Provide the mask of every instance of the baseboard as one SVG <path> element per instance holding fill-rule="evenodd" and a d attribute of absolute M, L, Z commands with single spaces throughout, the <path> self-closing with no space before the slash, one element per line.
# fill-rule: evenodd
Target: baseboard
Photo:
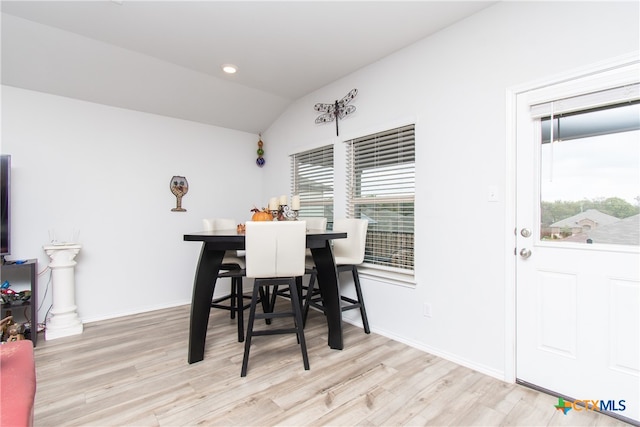
<path fill-rule="evenodd" d="M 370 325 L 371 332 L 384 336 L 395 341 L 398 341 L 411 347 L 442 358 L 449 361 L 489 376 L 497 379 L 506 383 L 504 372 L 475 362 L 436 348 L 431 347 L 415 341 L 409 340 L 383 329 L 378 329 Z M 360 321 L 352 321 L 343 317 L 343 322 L 345 322 L 361 328 L 363 327 Z"/>

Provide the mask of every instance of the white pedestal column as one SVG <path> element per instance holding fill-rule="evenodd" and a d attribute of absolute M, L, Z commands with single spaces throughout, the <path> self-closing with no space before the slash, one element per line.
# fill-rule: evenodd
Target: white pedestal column
<path fill-rule="evenodd" d="M 49 340 L 74 335 L 81 334 L 83 330 L 83 325 L 79 318 L 75 301 L 74 267 L 77 263 L 74 259 L 81 249 L 81 245 L 77 244 L 67 244 L 63 245 L 58 245 L 44 246 L 44 250 L 51 260 L 49 267 L 51 268 L 52 292 L 52 300 L 51 317 L 46 324 L 45 333 L 45 339 Z"/>

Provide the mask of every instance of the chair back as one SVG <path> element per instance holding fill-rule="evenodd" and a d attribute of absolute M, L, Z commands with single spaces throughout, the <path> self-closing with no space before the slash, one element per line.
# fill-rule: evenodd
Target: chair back
<path fill-rule="evenodd" d="M 305 221 L 281 221 L 277 222 L 265 221 L 246 221 L 245 226 L 245 242 L 246 276 L 252 278 L 289 277 L 303 276 L 305 271 L 306 225 Z"/>
<path fill-rule="evenodd" d="M 327 223 L 327 217 L 298 217 L 298 221 L 306 221 L 308 230 L 319 230 L 326 231 Z"/>
<path fill-rule="evenodd" d="M 202 220 L 204 231 L 229 230 L 237 230 L 237 225 L 235 219 L 223 218 L 206 218 Z M 224 260 L 223 258 L 223 263 L 230 264 L 237 264 L 242 268 L 244 268 L 244 257 L 245 255 L 244 250 L 226 250 Z"/>
<path fill-rule="evenodd" d="M 231 230 L 235 230 L 237 226 L 235 219 L 223 218 L 204 218 L 203 223 L 204 231 L 227 230 L 227 229 Z"/>
<path fill-rule="evenodd" d="M 334 220 L 333 231 L 347 232 L 347 238 L 343 239 L 337 239 L 333 240 L 333 249 L 336 265 L 343 265 L 352 264 L 357 265 L 362 264 L 364 260 L 366 240 L 366 236 L 368 225 L 368 220 L 364 219 L 345 218 Z"/>
<path fill-rule="evenodd" d="M 215 218 L 206 218 L 202 220 L 203 224 L 203 230 L 206 231 L 214 231 L 215 229 Z"/>

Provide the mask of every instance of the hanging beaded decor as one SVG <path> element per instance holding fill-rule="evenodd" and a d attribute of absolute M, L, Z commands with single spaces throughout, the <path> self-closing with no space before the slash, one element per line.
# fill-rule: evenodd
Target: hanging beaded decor
<path fill-rule="evenodd" d="M 259 134 L 258 148 L 257 151 L 258 157 L 256 161 L 257 166 L 262 167 L 264 166 L 265 162 L 264 158 L 263 157 L 264 152 L 263 147 L 264 143 L 261 139 L 261 134 Z"/>

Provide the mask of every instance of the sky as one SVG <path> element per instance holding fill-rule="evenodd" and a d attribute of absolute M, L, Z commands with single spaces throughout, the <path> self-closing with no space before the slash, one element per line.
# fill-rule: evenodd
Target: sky
<path fill-rule="evenodd" d="M 634 205 L 639 204 L 636 198 L 640 197 L 640 131 L 625 132 L 544 144 L 542 145 L 541 162 L 541 201 L 554 201 L 558 200 L 569 201 L 600 198 L 619 197 Z"/>

